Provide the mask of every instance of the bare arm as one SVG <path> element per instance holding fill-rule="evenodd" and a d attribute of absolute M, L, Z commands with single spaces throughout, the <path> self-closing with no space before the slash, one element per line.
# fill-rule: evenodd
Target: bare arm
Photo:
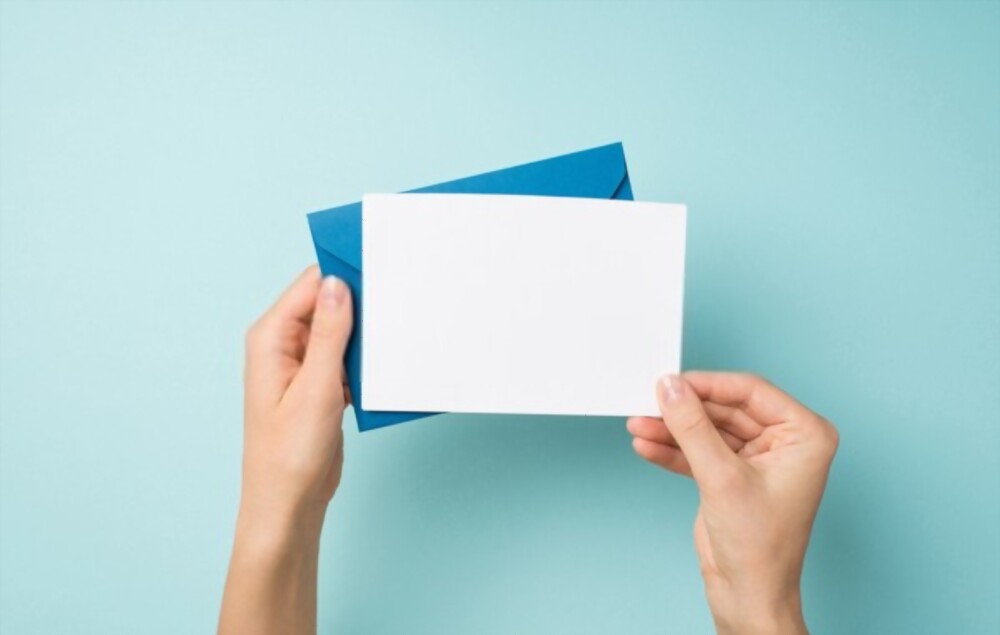
<path fill-rule="evenodd" d="M 234 546 L 223 599 L 218 632 L 222 635 L 248 635 L 278 633 L 309 635 L 316 633 L 317 568 L 320 536 L 326 508 L 339 484 L 343 461 L 342 416 L 347 400 L 341 363 L 352 326 L 351 296 L 343 282 L 330 278 L 322 281 L 318 270 L 311 266 L 248 332 L 245 383 L 245 413 L 243 483 Z"/>
<path fill-rule="evenodd" d="M 668 470 L 694 478 L 702 500 L 694 524 L 694 539 L 702 570 L 708 601 L 719 633 L 798 635 L 807 633 L 800 600 L 800 577 L 812 526 L 826 483 L 827 475 L 839 441 L 835 427 L 765 380 L 746 374 L 696 372 L 662 378 L 657 387 L 662 419 L 635 417 L 627 422 L 637 454 Z"/>

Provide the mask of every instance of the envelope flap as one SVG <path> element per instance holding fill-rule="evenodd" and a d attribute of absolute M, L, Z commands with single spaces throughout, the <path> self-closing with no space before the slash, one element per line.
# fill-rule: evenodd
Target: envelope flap
<path fill-rule="evenodd" d="M 614 143 L 586 150 L 412 190 L 413 193 L 453 193 L 564 196 L 607 199 L 618 197 L 623 188 L 629 188 L 627 170 L 622 143 Z M 317 245 L 354 267 L 361 270 L 361 203 L 355 203 L 313 213 L 308 215 L 311 232 Z M 627 198 L 631 198 L 629 189 Z"/>
<path fill-rule="evenodd" d="M 438 184 L 411 190 L 416 193 L 526 194 L 541 196 L 569 196 L 583 198 L 612 198 L 625 177 L 627 171 L 622 143 L 608 145 Z"/>
<path fill-rule="evenodd" d="M 311 233 L 316 245 L 350 265 L 356 269 L 361 270 L 361 233 L 362 221 L 361 214 L 362 204 L 358 202 L 322 211 L 311 213 L 307 215 Z"/>

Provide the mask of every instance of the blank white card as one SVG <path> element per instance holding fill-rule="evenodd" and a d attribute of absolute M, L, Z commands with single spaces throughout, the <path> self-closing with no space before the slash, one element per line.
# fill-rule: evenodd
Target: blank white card
<path fill-rule="evenodd" d="M 365 410 L 631 416 L 658 416 L 654 386 L 659 375 L 680 370 L 686 218 L 686 206 L 627 201 L 525 196 L 424 194 L 376 194 L 363 198 L 362 406 Z"/>

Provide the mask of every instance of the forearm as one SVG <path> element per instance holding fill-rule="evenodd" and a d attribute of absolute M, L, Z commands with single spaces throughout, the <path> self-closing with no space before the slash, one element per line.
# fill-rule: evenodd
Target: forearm
<path fill-rule="evenodd" d="M 278 633 L 293 635 L 313 635 L 316 631 L 316 607 L 319 542 L 323 518 L 322 510 L 310 513 L 283 514 L 277 513 L 269 516 L 265 511 L 256 512 L 250 504 L 241 507 L 220 618 L 219 635 L 248 635 Z"/>
<path fill-rule="evenodd" d="M 788 593 L 777 599 L 763 598 L 756 598 L 753 593 L 733 593 L 715 588 L 708 584 L 706 591 L 718 635 L 809 635 L 802 612 L 800 596 L 797 592 Z"/>

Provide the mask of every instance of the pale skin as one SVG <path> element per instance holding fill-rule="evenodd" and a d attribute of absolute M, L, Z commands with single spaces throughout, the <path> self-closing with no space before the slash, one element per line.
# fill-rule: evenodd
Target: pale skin
<path fill-rule="evenodd" d="M 662 418 L 633 417 L 627 423 L 635 451 L 646 460 L 675 473 L 694 478 L 702 501 L 693 528 L 709 605 L 719 634 L 806 634 L 800 599 L 799 585 L 806 548 L 838 441 L 835 427 L 766 381 L 747 374 L 691 372 L 662 378 L 656 386 Z M 343 463 L 342 416 L 349 399 L 342 362 L 352 326 L 351 296 L 345 284 L 333 278 L 322 279 L 317 268 L 308 268 L 248 332 L 246 347 L 243 483 L 233 551 L 225 588 L 218 631 L 221 635 L 316 634 L 317 571 L 320 535 L 327 506 L 339 486 Z"/>
<path fill-rule="evenodd" d="M 760 377 L 746 374 L 692 372 L 661 378 L 656 387 L 662 418 L 633 417 L 627 423 L 636 453 L 647 460 L 670 471 L 695 479 L 701 500 L 694 524 L 694 538 L 709 605 L 719 634 L 807 634 L 800 599 L 800 577 L 811 531 L 838 443 L 836 427 Z"/>

